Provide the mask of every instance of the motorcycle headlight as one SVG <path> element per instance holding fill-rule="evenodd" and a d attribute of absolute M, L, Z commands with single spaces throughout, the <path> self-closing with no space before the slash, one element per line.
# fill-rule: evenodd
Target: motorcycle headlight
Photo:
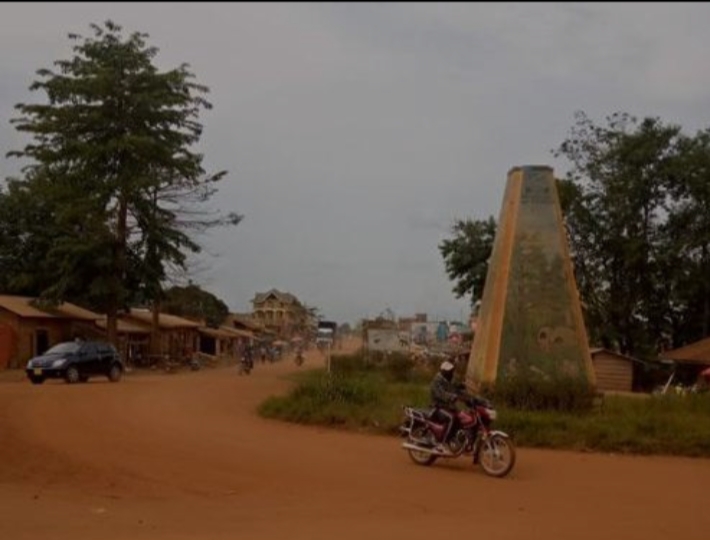
<path fill-rule="evenodd" d="M 63 365 L 66 361 L 66 359 L 58 359 L 53 361 L 51 367 L 53 368 L 57 368 L 63 366 Z"/>
<path fill-rule="evenodd" d="M 496 410 L 489 408 L 488 409 L 487 407 L 486 412 L 490 420 L 496 420 L 497 416 L 497 414 Z"/>

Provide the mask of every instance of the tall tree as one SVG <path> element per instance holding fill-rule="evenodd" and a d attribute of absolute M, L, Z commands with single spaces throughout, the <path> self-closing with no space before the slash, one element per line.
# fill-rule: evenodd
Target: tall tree
<path fill-rule="evenodd" d="M 481 298 L 485 283 L 489 260 L 492 250 L 496 229 L 496 220 L 491 216 L 485 220 L 457 220 L 452 227 L 451 231 L 453 237 L 442 241 L 438 246 L 441 254 L 444 259 L 447 275 L 455 283 L 453 291 L 458 299 L 470 295 L 472 304 Z"/>
<path fill-rule="evenodd" d="M 226 171 L 209 174 L 202 167 L 203 155 L 192 150 L 203 132 L 198 117 L 201 110 L 212 108 L 203 96 L 209 89 L 195 82 L 187 64 L 162 72 L 153 63 L 158 50 L 146 45 L 147 34 L 133 33 L 124 38 L 121 27 L 108 20 L 103 26 L 91 25 L 93 36 L 69 35 L 74 42 L 72 59 L 55 61 L 56 71 L 42 69 L 29 90 L 45 92 L 47 103 L 16 105 L 22 116 L 12 120 L 17 129 L 34 138 L 23 150 L 9 153 L 26 161 L 23 180 L 15 180 L 50 209 L 43 222 L 56 235 L 47 259 L 42 282 L 53 282 L 54 286 L 42 288 L 42 296 L 61 301 L 80 287 L 90 290 L 95 307 L 107 313 L 109 339 L 115 343 L 117 314 L 131 299 L 136 284 L 148 300 L 159 298 L 168 266 L 185 267 L 185 251 L 199 252 L 199 246 L 190 235 L 189 204 L 207 201 Z M 241 216 L 232 214 L 193 221 L 193 225 L 206 227 L 239 223 Z"/>
<path fill-rule="evenodd" d="M 586 300 L 588 323 L 596 332 L 589 332 L 607 346 L 618 347 L 623 353 L 649 355 L 657 349 L 663 336 L 669 335 L 668 316 L 670 286 L 674 281 L 667 263 L 668 246 L 664 239 L 663 230 L 668 216 L 669 184 L 679 170 L 678 144 L 681 136 L 679 125 L 665 125 L 657 118 L 646 118 L 641 121 L 627 114 L 618 113 L 606 118 L 606 125 L 598 125 L 581 112 L 575 115 L 575 125 L 554 155 L 567 158 L 572 165 L 566 179 L 576 186 L 578 196 L 566 214 L 582 297 Z"/>
<path fill-rule="evenodd" d="M 702 130 L 692 137 L 682 134 L 680 126 L 662 123 L 658 118 L 637 119 L 627 114 L 619 113 L 607 117 L 601 126 L 581 112 L 575 115 L 575 123 L 568 136 L 554 153 L 556 157 L 566 158 L 571 165 L 565 179 L 558 180 L 558 189 L 589 335 L 593 342 L 641 357 L 651 357 L 664 347 L 677 347 L 710 334 L 710 158 L 710 130 Z M 472 253 L 489 243 L 479 222 L 479 227 L 458 225 L 454 230 L 456 237 L 445 242 L 450 251 L 445 253 L 450 278 L 457 281 L 457 291 L 467 291 L 475 279 L 485 279 L 486 248 L 472 261 Z"/>
<path fill-rule="evenodd" d="M 668 219 L 665 229 L 669 273 L 678 277 L 673 282 L 669 319 L 673 327 L 673 346 L 680 346 L 700 337 L 710 336 L 710 129 L 700 130 L 694 137 L 683 137 L 679 143 L 680 164 L 670 183 L 671 199 L 668 206 Z"/>

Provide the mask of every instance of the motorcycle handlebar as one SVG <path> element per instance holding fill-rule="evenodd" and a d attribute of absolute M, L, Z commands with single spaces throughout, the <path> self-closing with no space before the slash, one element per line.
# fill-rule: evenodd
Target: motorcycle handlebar
<path fill-rule="evenodd" d="M 467 393 L 461 393 L 458 398 L 465 403 L 468 407 L 472 407 L 483 406 L 488 408 L 492 408 L 492 404 L 486 399 L 471 395 Z"/>

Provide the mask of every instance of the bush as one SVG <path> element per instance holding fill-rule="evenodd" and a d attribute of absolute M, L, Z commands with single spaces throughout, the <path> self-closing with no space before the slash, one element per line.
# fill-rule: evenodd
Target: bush
<path fill-rule="evenodd" d="M 585 385 L 577 386 L 569 380 L 532 389 L 518 381 L 508 381 L 497 387 L 494 403 L 499 412 L 496 428 L 509 432 L 519 446 L 648 454 L 670 454 L 690 456 L 710 456 L 710 394 L 625 397 L 607 395 L 601 408 L 589 411 L 589 400 L 593 393 Z M 395 434 L 402 419 L 402 405 L 421 407 L 429 405 L 428 384 L 417 382 L 394 382 L 388 370 L 373 363 L 360 372 L 353 368 L 361 358 L 344 363 L 352 371 L 329 374 L 316 370 L 299 374 L 297 384 L 287 396 L 269 398 L 258 410 L 263 416 L 301 423 L 332 426 L 379 433 Z M 505 398 L 516 407 L 505 404 Z M 516 388 L 521 394 L 513 394 Z"/>
<path fill-rule="evenodd" d="M 430 375 L 424 368 L 420 368 L 408 353 L 368 353 L 361 350 L 352 354 L 332 357 L 331 368 L 333 373 L 347 375 L 369 373 L 376 373 L 382 375 L 388 382 L 407 382 L 422 381 Z"/>
<path fill-rule="evenodd" d="M 338 374 L 322 374 L 317 378 L 297 387 L 293 392 L 293 397 L 298 400 L 309 400 L 315 405 L 326 405 L 332 403 L 340 403 L 354 405 L 362 405 L 376 402 L 379 398 L 381 391 L 381 382 L 369 377 L 349 377 Z"/>
<path fill-rule="evenodd" d="M 690 456 L 710 456 L 710 396 L 672 396 L 634 397 L 606 396 L 602 410 L 584 414 L 553 411 L 526 411 L 511 409 L 501 409 L 499 427 L 514 434 L 517 443 L 523 446 L 644 454 L 670 454 Z"/>
<path fill-rule="evenodd" d="M 513 377 L 498 381 L 495 386 L 482 388 L 481 394 L 498 403 L 515 409 L 528 410 L 548 410 L 574 412 L 588 411 L 593 407 L 597 392 L 583 380 L 570 378 L 559 378 L 553 379 Z"/>

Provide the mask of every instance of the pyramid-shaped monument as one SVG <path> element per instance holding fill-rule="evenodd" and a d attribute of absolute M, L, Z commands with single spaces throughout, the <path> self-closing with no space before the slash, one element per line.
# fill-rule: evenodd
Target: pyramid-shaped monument
<path fill-rule="evenodd" d="M 512 377 L 530 380 L 536 377 L 547 379 L 577 379 L 595 387 L 596 383 L 590 355 L 586 330 L 575 280 L 553 170 L 546 166 L 524 166 L 513 168 L 509 173 L 480 308 L 473 345 L 466 375 L 467 386 L 477 390 Z"/>

